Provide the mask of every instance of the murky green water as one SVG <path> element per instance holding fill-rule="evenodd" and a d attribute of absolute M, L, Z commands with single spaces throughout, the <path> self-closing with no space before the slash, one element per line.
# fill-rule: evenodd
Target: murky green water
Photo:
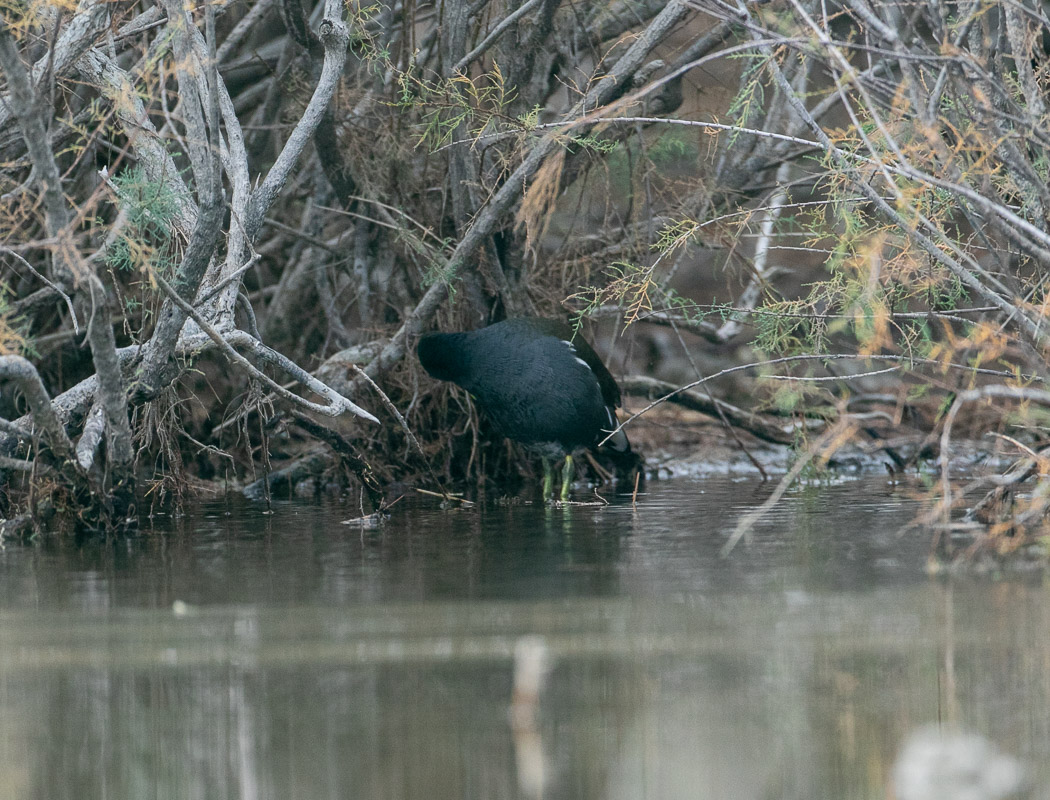
<path fill-rule="evenodd" d="M 718 555 L 740 514 L 764 500 L 772 487 L 720 478 L 702 483 L 655 483 L 639 504 L 555 509 L 522 504 L 454 511 L 405 502 L 383 530 L 363 531 L 339 523 L 355 513 L 349 506 L 282 505 L 269 517 L 256 506 L 213 506 L 130 541 L 107 545 L 49 541 L 0 549 L 0 798 L 11 798 L 398 798 L 781 798 L 885 798 L 888 770 L 904 736 L 918 725 L 939 720 L 978 731 L 1027 762 L 1043 786 L 1050 780 L 1050 613 L 1042 580 L 930 580 L 922 572 L 929 534 L 898 530 L 916 511 L 908 495 L 879 479 L 797 491 L 725 560 Z M 510 717 L 515 652 L 523 640 L 551 666 L 536 701 Z"/>

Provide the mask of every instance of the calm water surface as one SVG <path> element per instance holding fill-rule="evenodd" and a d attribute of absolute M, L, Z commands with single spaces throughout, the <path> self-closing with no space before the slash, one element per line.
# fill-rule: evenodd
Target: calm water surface
<path fill-rule="evenodd" d="M 1028 763 L 1037 781 L 1050 786 L 1050 616 L 1043 580 L 931 580 L 922 573 L 930 534 L 899 531 L 917 510 L 908 493 L 879 479 L 798 489 L 725 559 L 718 554 L 740 516 L 769 496 L 770 485 L 722 479 L 654 484 L 638 504 L 552 509 L 525 503 L 445 512 L 423 501 L 403 502 L 384 529 L 364 531 L 339 523 L 356 513 L 350 505 L 281 504 L 268 516 L 256 505 L 216 504 L 117 544 L 9 543 L 0 552 L 0 799 L 21 798 L 310 798 L 706 798 L 757 799 L 886 798 L 888 771 L 904 737 L 916 727 L 934 721 L 978 731 Z M 518 681 L 526 681 L 528 654 L 550 667 L 535 699 L 511 710 L 518 652 Z"/>

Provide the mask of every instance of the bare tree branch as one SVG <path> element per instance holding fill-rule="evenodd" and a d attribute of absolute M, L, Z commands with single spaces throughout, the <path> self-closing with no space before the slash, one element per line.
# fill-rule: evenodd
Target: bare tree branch
<path fill-rule="evenodd" d="M 97 452 L 105 431 L 105 414 L 100 404 L 96 403 L 88 414 L 82 434 L 76 445 L 75 452 L 77 461 L 83 470 L 90 470 L 94 464 Z"/>
<path fill-rule="evenodd" d="M 278 158 L 261 185 L 253 192 L 243 224 L 249 241 L 254 240 L 267 212 L 286 182 L 291 171 L 317 127 L 325 110 L 330 102 L 342 73 L 349 41 L 349 31 L 342 17 L 342 7 L 339 0 L 326 0 L 325 16 L 319 30 L 319 37 L 324 47 L 325 54 L 321 75 L 313 95 Z"/>
<path fill-rule="evenodd" d="M 207 12 L 209 59 L 198 67 L 205 74 L 203 95 L 196 91 L 197 84 L 186 72 L 192 53 L 191 37 L 192 23 L 182 10 L 180 1 L 168 4 L 169 20 L 178 20 L 175 38 L 177 43 L 176 50 L 184 66 L 179 73 L 180 86 L 184 87 L 186 104 L 193 107 L 193 112 L 189 114 L 191 139 L 200 143 L 193 161 L 195 183 L 198 189 L 199 213 L 181 263 L 172 281 L 174 292 L 185 301 L 191 302 L 197 294 L 218 240 L 223 214 L 220 151 L 218 79 L 215 56 L 214 15 L 209 6 Z M 168 382 L 163 373 L 170 364 L 179 335 L 187 318 L 185 311 L 169 298 L 162 307 L 154 333 L 146 348 L 137 379 L 142 397 L 149 397 L 160 391 Z"/>
<path fill-rule="evenodd" d="M 74 460 L 74 447 L 52 405 L 46 389 L 35 368 L 28 360 L 19 356 L 0 356 L 0 378 L 15 382 L 26 397 L 30 410 L 30 421 L 43 433 L 45 441 L 60 462 L 68 462 Z M 26 427 L 19 424 L 20 429 Z"/>
<path fill-rule="evenodd" d="M 188 237 L 196 221 L 197 209 L 173 159 L 161 142 L 157 130 L 150 118 L 129 75 L 108 56 L 96 48 L 84 54 L 77 62 L 78 70 L 98 88 L 113 104 L 115 112 L 139 160 L 152 182 L 169 187 L 180 201 L 175 225 Z"/>
<path fill-rule="evenodd" d="M 30 70 L 29 80 L 32 86 L 39 86 L 46 72 L 63 76 L 72 66 L 106 31 L 110 23 L 110 16 L 114 9 L 114 4 L 105 0 L 79 0 L 74 16 L 62 25 L 55 47 L 37 61 Z M 0 97 L 0 129 L 14 118 L 11 98 Z"/>
<path fill-rule="evenodd" d="M 81 259 L 72 240 L 71 217 L 61 191 L 61 181 L 56 162 L 49 147 L 43 117 L 43 107 L 32 86 L 5 23 L 0 19 L 0 64 L 10 84 L 12 108 L 21 126 L 45 200 L 47 229 L 50 238 L 58 243 L 55 253 L 57 264 L 79 284 L 78 296 L 88 318 L 88 334 L 94 363 L 99 380 L 99 399 L 105 411 L 109 432 L 109 458 L 119 481 L 123 481 L 126 472 L 130 470 L 133 458 L 132 438 L 127 412 L 127 400 L 116 352 L 115 340 L 106 303 L 104 288 L 89 266 Z"/>
<path fill-rule="evenodd" d="M 223 334 L 216 330 L 188 303 L 178 296 L 172 287 L 158 274 L 154 278 L 168 297 L 188 315 L 227 357 L 247 371 L 251 376 L 265 384 L 281 397 L 314 412 L 330 416 L 336 416 L 349 412 L 378 424 L 380 420 L 319 381 L 297 365 L 245 332 L 236 330 Z M 289 391 L 258 369 L 236 351 L 233 346 L 244 347 L 259 361 L 277 366 L 325 400 L 326 406 L 313 403 Z"/>
<path fill-rule="evenodd" d="M 525 186 L 552 152 L 562 146 L 563 138 L 556 134 L 547 134 L 533 145 L 521 164 L 506 180 L 479 213 L 454 250 L 441 272 L 454 275 L 470 261 L 503 219 L 505 215 L 520 198 Z M 683 0 L 670 0 L 662 11 L 638 37 L 612 68 L 606 72 L 566 116 L 567 120 L 580 119 L 586 112 L 596 109 L 613 99 L 626 84 L 651 51 L 689 11 Z M 374 380 L 387 371 L 404 356 L 408 338 L 419 334 L 444 300 L 447 290 L 445 283 L 437 282 L 431 286 L 378 357 L 373 360 L 365 370 L 367 375 Z M 359 386 L 359 378 L 352 385 Z"/>

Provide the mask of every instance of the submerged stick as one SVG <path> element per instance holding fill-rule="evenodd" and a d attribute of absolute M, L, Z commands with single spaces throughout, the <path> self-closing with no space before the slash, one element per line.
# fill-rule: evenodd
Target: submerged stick
<path fill-rule="evenodd" d="M 806 448 L 789 471 L 783 478 L 766 501 L 742 517 L 731 535 L 720 551 L 720 557 L 727 557 L 742 537 L 749 536 L 754 527 L 780 500 L 797 477 L 821 450 L 834 449 L 838 443 L 852 434 L 853 425 L 843 419 L 824 433 L 812 447 Z"/>

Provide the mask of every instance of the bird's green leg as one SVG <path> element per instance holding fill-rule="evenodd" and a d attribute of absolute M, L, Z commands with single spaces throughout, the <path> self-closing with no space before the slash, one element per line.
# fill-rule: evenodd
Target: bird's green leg
<path fill-rule="evenodd" d="M 575 467 L 572 455 L 570 454 L 566 456 L 562 472 L 562 482 L 560 498 L 563 503 L 569 499 L 570 487 L 575 474 Z"/>
<path fill-rule="evenodd" d="M 546 457 L 541 458 L 543 470 L 543 483 L 542 498 L 544 503 L 553 497 L 553 475 L 550 462 Z"/>

